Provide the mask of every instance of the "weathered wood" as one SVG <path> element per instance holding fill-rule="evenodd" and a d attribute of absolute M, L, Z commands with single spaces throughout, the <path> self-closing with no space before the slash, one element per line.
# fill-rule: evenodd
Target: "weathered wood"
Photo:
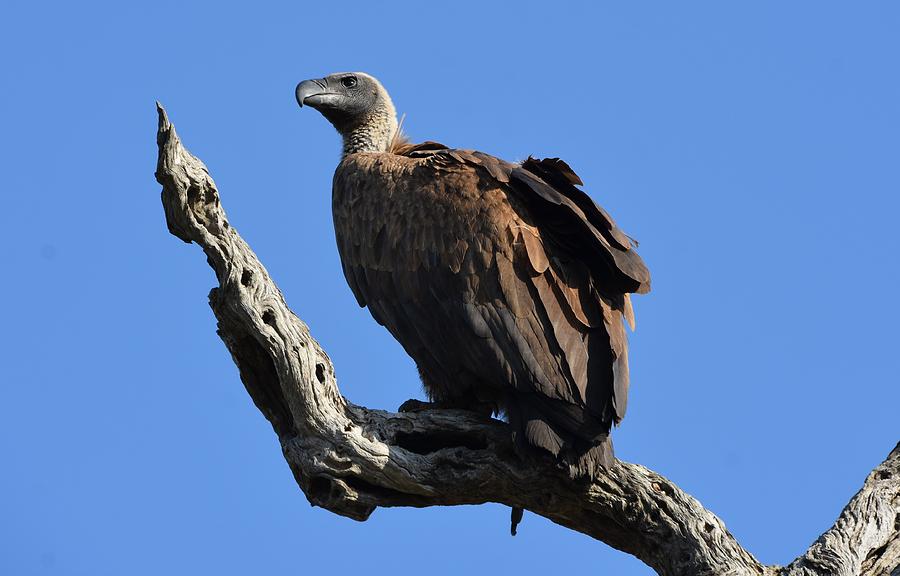
<path fill-rule="evenodd" d="M 870 473 L 861 489 L 843 510 L 834 526 L 827 531 L 801 556 L 789 565 L 783 572 L 784 576 L 845 575 L 900 576 L 900 442 L 886 460 Z"/>
<path fill-rule="evenodd" d="M 357 520 L 365 520 L 377 507 L 455 505 L 494 502 L 528 510 L 635 556 L 663 575 L 785 574 L 794 575 L 900 575 L 900 443 L 872 474 L 835 523 L 810 549 L 787 568 L 763 566 L 733 538 L 719 518 L 664 477 L 640 465 L 618 462 L 594 482 L 570 480 L 567 472 L 551 460 L 538 455 L 524 458 L 515 453 L 506 423 L 458 410 L 425 410 L 407 413 L 392 413 L 353 405 L 339 393 L 331 361 L 302 322 L 286 305 L 283 296 L 251 249 L 228 223 L 216 186 L 203 163 L 182 146 L 163 108 L 159 106 L 157 179 L 163 186 L 162 199 L 170 232 L 185 241 L 200 244 L 220 283 L 210 294 L 210 303 L 218 322 L 218 332 L 231 353 L 249 395 L 277 432 L 285 458 L 311 504 Z"/>

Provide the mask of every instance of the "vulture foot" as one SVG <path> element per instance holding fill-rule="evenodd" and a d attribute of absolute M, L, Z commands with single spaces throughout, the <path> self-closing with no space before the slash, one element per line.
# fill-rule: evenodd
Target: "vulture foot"
<path fill-rule="evenodd" d="M 487 403 L 483 403 L 467 401 L 452 401 L 446 400 L 431 402 L 427 402 L 414 399 L 410 399 L 401 404 L 398 410 L 400 412 L 419 412 L 427 410 L 465 410 L 476 413 L 482 416 L 489 417 L 496 411 L 494 406 Z"/>
<path fill-rule="evenodd" d="M 409 399 L 401 404 L 398 410 L 400 412 L 412 413 L 419 412 L 424 410 L 440 408 L 439 403 L 426 402 L 415 399 Z"/>

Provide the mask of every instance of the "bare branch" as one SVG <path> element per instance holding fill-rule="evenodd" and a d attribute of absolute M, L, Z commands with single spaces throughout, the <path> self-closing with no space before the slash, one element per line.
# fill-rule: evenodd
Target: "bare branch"
<path fill-rule="evenodd" d="M 868 575 L 875 576 L 900 576 L 900 442 L 883 462 L 870 473 L 861 489 L 843 510 L 834 526 L 824 533 L 807 551 L 784 570 L 784 576 L 843 576 Z"/>
<path fill-rule="evenodd" d="M 311 504 L 357 520 L 365 520 L 377 507 L 455 505 L 494 502 L 525 509 L 634 555 L 661 574 L 775 574 L 778 568 L 763 566 L 737 543 L 719 519 L 664 477 L 640 465 L 618 462 L 596 481 L 570 481 L 567 472 L 548 457 L 516 455 L 506 423 L 458 410 L 426 410 L 414 413 L 392 413 L 355 406 L 339 394 L 331 361 L 302 322 L 286 305 L 283 296 L 251 249 L 228 223 L 216 187 L 203 163 L 184 149 L 163 108 L 159 106 L 157 179 L 163 186 L 162 199 L 170 232 L 183 240 L 200 244 L 220 283 L 210 294 L 210 303 L 218 321 L 218 332 L 230 351 L 249 394 L 278 434 L 285 458 Z M 855 565 L 877 566 L 872 554 L 890 535 L 892 544 L 875 555 L 896 557 L 897 528 L 891 524 L 897 513 L 897 451 L 875 471 L 833 529 L 787 570 L 791 574 L 824 574 L 820 558 L 830 550 L 847 550 Z"/>

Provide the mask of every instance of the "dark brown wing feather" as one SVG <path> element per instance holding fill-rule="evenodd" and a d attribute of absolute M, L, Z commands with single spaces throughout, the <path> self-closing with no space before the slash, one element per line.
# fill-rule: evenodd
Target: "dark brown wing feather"
<path fill-rule="evenodd" d="M 434 399 L 465 404 L 486 403 L 506 412 L 519 441 L 542 448 L 569 461 L 573 474 L 586 474 L 611 461 L 610 427 L 624 416 L 628 385 L 627 344 L 622 315 L 631 314 L 627 293 L 649 291 L 649 273 L 631 243 L 607 214 L 576 186 L 581 180 L 559 159 L 534 160 L 515 165 L 482 153 L 427 144 L 398 146 L 394 154 L 358 154 L 345 157 L 335 174 L 333 207 L 337 240 L 345 275 L 360 305 L 366 306 L 417 362 L 429 395 Z"/>

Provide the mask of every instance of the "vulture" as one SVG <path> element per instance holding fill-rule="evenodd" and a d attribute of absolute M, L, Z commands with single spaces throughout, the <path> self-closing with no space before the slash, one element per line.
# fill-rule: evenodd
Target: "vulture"
<path fill-rule="evenodd" d="M 345 278 L 358 302 L 400 343 L 417 365 L 424 388 L 434 406 L 466 409 L 507 418 L 518 451 L 541 450 L 553 455 L 572 477 L 592 477 L 614 461 L 610 430 L 625 414 L 629 381 L 626 323 L 635 328 L 630 293 L 647 293 L 650 288 L 649 271 L 635 250 L 636 242 L 617 227 L 610 215 L 580 188 L 582 181 L 564 161 L 554 158 L 508 162 L 479 151 L 451 148 L 432 141 L 414 144 L 401 135 L 394 106 L 384 87 L 372 76 L 354 71 L 301 82 L 294 91 L 298 104 L 318 110 L 343 138 L 343 153 L 333 178 L 333 216 L 336 239 Z"/>

